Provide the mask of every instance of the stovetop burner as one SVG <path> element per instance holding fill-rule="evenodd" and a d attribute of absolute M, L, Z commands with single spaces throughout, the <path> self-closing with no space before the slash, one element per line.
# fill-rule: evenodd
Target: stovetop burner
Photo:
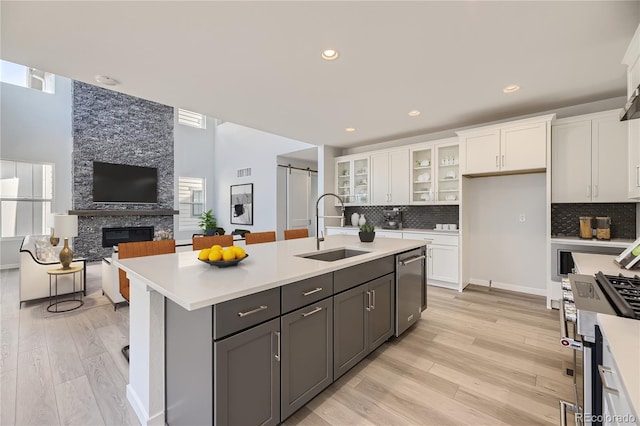
<path fill-rule="evenodd" d="M 627 277 L 620 275 L 616 276 L 612 275 L 605 275 L 600 272 L 596 275 L 596 278 L 602 288 L 621 315 L 626 317 L 640 319 L 640 278 L 636 275 L 633 277 Z"/>

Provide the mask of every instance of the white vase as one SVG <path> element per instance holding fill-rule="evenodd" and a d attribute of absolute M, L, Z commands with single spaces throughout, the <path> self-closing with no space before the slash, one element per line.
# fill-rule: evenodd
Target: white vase
<path fill-rule="evenodd" d="M 362 214 L 359 219 L 358 224 L 359 225 L 361 226 L 365 224 L 366 223 L 366 219 L 364 215 L 365 214 Z"/>
<path fill-rule="evenodd" d="M 358 226 L 359 220 L 360 215 L 356 212 L 354 212 L 351 216 L 351 225 L 354 226 Z"/>

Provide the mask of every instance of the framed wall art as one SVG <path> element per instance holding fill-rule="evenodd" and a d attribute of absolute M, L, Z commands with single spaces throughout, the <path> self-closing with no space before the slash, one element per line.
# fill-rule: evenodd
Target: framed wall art
<path fill-rule="evenodd" d="M 231 185 L 230 190 L 231 197 L 230 216 L 230 221 L 232 224 L 253 225 L 253 183 L 249 184 Z"/>

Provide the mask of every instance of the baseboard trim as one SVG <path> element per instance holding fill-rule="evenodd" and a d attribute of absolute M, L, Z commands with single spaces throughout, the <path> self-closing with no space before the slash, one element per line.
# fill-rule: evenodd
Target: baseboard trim
<path fill-rule="evenodd" d="M 129 402 L 131 406 L 136 414 L 142 426 L 165 426 L 165 415 L 164 411 L 157 413 L 150 417 L 149 416 L 144 406 L 138 397 L 135 391 L 132 387 L 131 384 L 127 384 L 126 389 L 126 395 Z"/>
<path fill-rule="evenodd" d="M 520 286 L 514 284 L 491 281 L 491 287 L 499 289 L 507 290 L 522 293 L 540 296 L 546 296 L 547 292 L 546 288 L 535 288 Z M 489 281 L 481 279 L 473 278 L 469 278 L 469 284 L 474 284 L 489 287 Z"/>
<path fill-rule="evenodd" d="M 11 269 L 16 269 L 20 267 L 19 263 L 14 263 L 16 264 L 6 264 L 0 265 L 0 270 Z"/>

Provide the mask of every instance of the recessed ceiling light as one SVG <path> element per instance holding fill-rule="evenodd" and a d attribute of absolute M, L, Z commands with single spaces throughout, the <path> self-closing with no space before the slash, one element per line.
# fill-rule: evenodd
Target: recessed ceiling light
<path fill-rule="evenodd" d="M 339 57 L 339 53 L 337 50 L 331 49 L 326 49 L 322 51 L 321 56 L 324 60 L 331 61 L 336 59 Z"/>
<path fill-rule="evenodd" d="M 412 117 L 415 117 L 420 115 L 422 113 L 418 110 L 413 110 L 409 111 L 408 115 Z"/>
<path fill-rule="evenodd" d="M 346 130 L 344 131 L 349 132 L 355 132 L 356 129 L 352 127 L 349 127 L 344 129 Z"/>
<path fill-rule="evenodd" d="M 103 84 L 109 86 L 114 86 L 118 84 L 118 81 L 110 77 L 103 75 L 96 75 L 95 77 L 95 81 L 101 84 Z"/>
<path fill-rule="evenodd" d="M 513 84 L 505 87 L 503 90 L 504 93 L 512 93 L 517 91 L 520 90 L 520 86 Z"/>

